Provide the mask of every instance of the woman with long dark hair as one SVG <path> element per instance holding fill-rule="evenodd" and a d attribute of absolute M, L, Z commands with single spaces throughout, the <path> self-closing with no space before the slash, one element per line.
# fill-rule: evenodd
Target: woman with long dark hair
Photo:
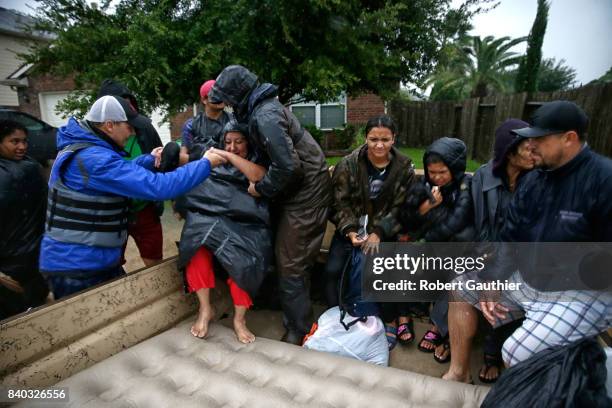
<path fill-rule="evenodd" d="M 365 128 L 365 143 L 340 161 L 334 170 L 332 179 L 334 199 L 332 221 L 337 227 L 331 246 L 325 271 L 327 283 L 326 288 L 327 302 L 330 307 L 337 305 L 343 300 L 338 298 L 338 284 L 345 261 L 354 248 L 360 248 L 366 252 L 370 251 L 381 242 L 394 240 L 401 226 L 397 217 L 406 195 L 406 191 L 414 180 L 414 170 L 411 160 L 394 147 L 396 139 L 396 128 L 392 119 L 386 114 L 369 119 Z M 390 350 L 396 345 L 398 338 L 398 324 L 396 319 L 400 315 L 405 317 L 398 322 L 404 328 L 403 337 L 407 342 L 414 336 L 412 327 L 406 311 L 397 310 L 397 304 L 392 303 L 381 306 L 382 318 L 386 324 L 387 338 Z"/>

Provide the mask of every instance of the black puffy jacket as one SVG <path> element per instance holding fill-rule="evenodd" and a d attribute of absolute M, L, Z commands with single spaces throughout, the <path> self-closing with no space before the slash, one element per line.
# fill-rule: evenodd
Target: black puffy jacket
<path fill-rule="evenodd" d="M 444 137 L 437 140 L 425 150 L 423 161 L 425 163 L 429 155 L 434 154 L 439 155 L 452 174 L 452 181 L 440 189 L 443 197 L 442 203 L 429 211 L 424 215 L 420 215 L 418 211 L 419 205 L 429 198 L 429 192 L 433 183 L 430 181 L 426 165 L 424 179 L 419 183 L 414 183 L 407 193 L 406 200 L 401 212 L 401 219 L 404 229 L 412 240 L 424 240 L 428 242 L 469 241 L 474 238 L 472 197 L 470 193 L 471 181 L 471 176 L 465 174 L 467 149 L 464 143 L 458 139 Z"/>
<path fill-rule="evenodd" d="M 257 77 L 243 66 L 229 66 L 219 75 L 209 95 L 209 99 L 223 101 L 233 107 L 236 118 L 240 121 L 249 125 L 249 140 L 261 153 L 259 163 L 268 168 L 265 177 L 257 183 L 255 188 L 262 196 L 272 199 L 286 208 L 292 209 L 328 207 L 331 203 L 331 181 L 324 155 L 319 145 L 301 125 L 295 115 L 279 102 L 277 87 L 271 84 L 258 85 Z"/>
<path fill-rule="evenodd" d="M 0 158 L 0 232 L 0 264 L 4 258 L 10 258 L 36 252 L 35 256 L 38 256 L 38 250 L 44 229 L 47 194 L 47 186 L 41 174 L 41 167 L 37 162 L 27 156 L 22 160 L 16 161 Z"/>
<path fill-rule="evenodd" d="M 110 79 L 105 79 L 102 83 L 98 94 L 98 98 L 107 95 L 119 96 L 129 100 L 135 109 L 139 112 L 139 107 L 136 99 L 131 90 L 121 83 Z M 147 126 L 140 128 L 136 128 L 136 132 L 139 146 L 140 146 L 143 154 L 150 152 L 157 147 L 163 146 L 158 133 L 149 119 Z"/>

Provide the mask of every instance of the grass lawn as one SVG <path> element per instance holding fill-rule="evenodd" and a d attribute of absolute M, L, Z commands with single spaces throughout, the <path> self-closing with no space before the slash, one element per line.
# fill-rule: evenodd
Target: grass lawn
<path fill-rule="evenodd" d="M 401 147 L 400 151 L 412 159 L 417 169 L 423 169 L 423 165 L 422 160 L 425 149 L 421 148 L 413 148 Z M 467 172 L 473 172 L 480 167 L 482 163 L 472 160 L 467 160 Z M 338 163 L 343 157 L 328 157 L 326 160 L 329 165 L 334 165 Z"/>

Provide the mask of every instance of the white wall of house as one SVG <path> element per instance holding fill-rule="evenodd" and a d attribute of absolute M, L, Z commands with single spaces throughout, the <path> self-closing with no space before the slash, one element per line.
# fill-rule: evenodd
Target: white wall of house
<path fill-rule="evenodd" d="M 170 122 L 163 120 L 167 112 L 162 109 L 157 107 L 151 114 L 151 121 L 157 132 L 164 146 L 173 139 L 170 136 Z"/>
<path fill-rule="evenodd" d="M 163 121 L 164 115 L 165 117 L 166 112 L 160 108 L 158 108 L 152 112 L 151 117 L 152 122 L 157 131 L 159 135 L 163 145 L 165 145 L 171 141 L 171 137 L 170 126 L 168 121 Z"/>
<path fill-rule="evenodd" d="M 6 78 L 21 66 L 24 62 L 17 58 L 16 53 L 27 53 L 28 47 L 24 44 L 22 39 L 2 33 L 0 33 L 0 81 Z M 9 86 L 0 85 L 0 106 L 13 107 L 18 107 L 18 99 L 17 92 L 12 90 Z"/>

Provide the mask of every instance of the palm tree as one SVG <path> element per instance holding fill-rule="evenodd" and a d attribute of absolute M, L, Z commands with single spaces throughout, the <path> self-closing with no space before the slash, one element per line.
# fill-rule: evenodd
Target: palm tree
<path fill-rule="evenodd" d="M 508 82 L 505 77 L 509 69 L 520 62 L 521 56 L 509 49 L 526 40 L 526 37 L 512 39 L 508 37 L 496 38 L 489 36 L 482 39 L 478 36 L 467 36 L 457 40 L 447 51 L 447 63 L 439 67 L 426 83 L 427 87 L 433 85 L 430 99 L 437 100 L 449 98 L 454 99 L 462 99 L 468 96 L 473 97 L 482 97 L 488 95 L 492 90 L 503 92 L 508 90 Z"/>

